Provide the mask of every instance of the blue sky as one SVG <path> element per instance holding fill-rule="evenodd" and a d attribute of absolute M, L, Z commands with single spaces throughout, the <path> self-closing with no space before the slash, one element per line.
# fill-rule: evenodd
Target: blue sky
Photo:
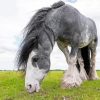
<path fill-rule="evenodd" d="M 23 36 L 22 33 L 23 28 L 24 28 L 30 19 L 33 14 L 34 16 L 34 14 L 37 10 L 38 9 L 42 7 L 46 7 L 51 5 L 55 2 L 60 0 L 0 0 L 0 70 L 11 70 L 15 69 L 15 59 L 18 48 Z M 98 37 L 100 37 L 100 1 L 98 0 L 62 0 L 69 4 L 73 6 L 78 9 L 81 13 L 91 18 L 96 22 L 98 33 Z M 67 67 L 66 61 L 64 56 L 62 52 L 58 49 L 57 45 L 56 44 L 51 55 L 51 69 L 66 69 Z M 98 69 L 100 69 L 99 64 L 100 66 L 100 43 L 99 41 L 97 50 L 96 67 Z"/>

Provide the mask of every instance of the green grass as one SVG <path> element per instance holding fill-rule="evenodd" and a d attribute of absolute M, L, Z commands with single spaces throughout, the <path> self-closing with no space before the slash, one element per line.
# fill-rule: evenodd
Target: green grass
<path fill-rule="evenodd" d="M 23 76 L 22 72 L 14 72 L 8 71 L 10 72 L 5 71 L 1 71 L 0 74 L 0 100 L 100 100 L 100 80 L 92 81 L 87 81 L 83 83 L 80 87 L 71 89 L 61 89 L 60 84 L 61 84 L 61 80 L 63 76 L 63 72 L 61 71 L 50 71 L 47 76 L 43 81 L 41 85 L 41 89 L 39 93 L 30 94 L 26 92 L 26 90 L 24 88 L 24 74 Z M 100 76 L 100 71 L 97 71 L 99 76 Z"/>

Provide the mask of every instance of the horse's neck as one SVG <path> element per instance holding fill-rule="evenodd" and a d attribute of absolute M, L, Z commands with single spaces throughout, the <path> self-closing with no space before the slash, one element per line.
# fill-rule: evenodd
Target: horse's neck
<path fill-rule="evenodd" d="M 53 35 L 52 37 L 49 33 L 43 32 L 42 34 L 41 32 L 40 38 L 40 42 L 39 40 L 40 44 L 39 42 L 42 52 L 47 55 L 50 55 L 53 49 L 55 42 L 54 37 L 53 39 Z"/>

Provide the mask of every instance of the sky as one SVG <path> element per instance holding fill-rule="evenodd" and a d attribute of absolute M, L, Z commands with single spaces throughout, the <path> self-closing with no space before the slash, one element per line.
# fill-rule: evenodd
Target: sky
<path fill-rule="evenodd" d="M 16 54 L 18 50 L 20 44 L 23 38 L 23 30 L 25 26 L 26 26 L 30 19 L 34 14 L 37 10 L 43 7 L 49 7 L 55 2 L 60 0 L 0 0 L 0 70 L 15 70 L 16 68 Z M 62 0 L 66 2 L 66 4 L 69 4 L 76 8 L 83 14 L 91 18 L 95 21 L 97 28 L 98 33 L 98 37 L 100 38 L 100 0 Z M 66 61 L 66 60 L 63 54 L 59 49 L 55 43 L 55 45 L 53 51 L 51 54 L 51 69 L 67 69 L 68 67 Z M 96 69 L 100 69 L 99 64 L 100 66 L 100 40 L 99 40 L 97 50 L 96 65 Z"/>

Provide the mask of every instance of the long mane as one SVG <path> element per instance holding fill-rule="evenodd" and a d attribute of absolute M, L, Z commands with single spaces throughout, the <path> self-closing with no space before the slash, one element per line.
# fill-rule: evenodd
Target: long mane
<path fill-rule="evenodd" d="M 45 21 L 45 17 L 48 12 L 50 9 L 51 8 L 43 8 L 39 10 L 32 18 L 28 24 L 25 28 L 24 30 L 25 34 L 24 40 L 22 41 L 18 56 L 18 66 L 22 66 L 20 65 L 26 66 L 29 55 L 32 50 L 37 48 L 38 46 L 38 42 L 39 28 L 42 27 L 43 22 Z"/>
<path fill-rule="evenodd" d="M 17 60 L 18 63 L 19 68 L 21 66 L 26 66 L 28 58 L 30 53 L 33 49 L 37 49 L 38 47 L 38 39 L 40 31 L 40 30 L 42 26 L 45 21 L 46 16 L 51 9 L 55 9 L 59 7 L 64 5 L 65 3 L 61 1 L 60 1 L 56 3 L 54 3 L 51 7 L 50 9 L 50 7 L 46 7 L 39 10 L 38 11 L 32 18 L 28 24 L 25 28 L 24 33 L 25 31 L 25 36 L 23 41 L 22 41 L 18 54 L 17 58 L 18 62 Z"/>

